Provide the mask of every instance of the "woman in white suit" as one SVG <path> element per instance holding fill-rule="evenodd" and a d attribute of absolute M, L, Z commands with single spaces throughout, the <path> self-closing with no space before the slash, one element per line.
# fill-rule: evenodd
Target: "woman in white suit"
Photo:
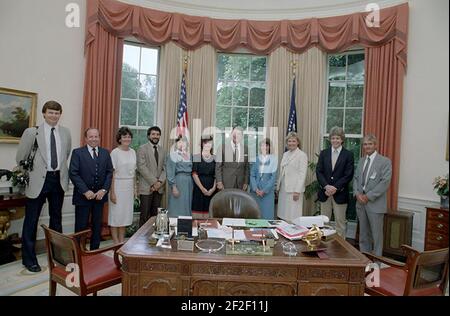
<path fill-rule="evenodd" d="M 302 215 L 303 201 L 303 194 L 305 190 L 305 184 L 307 169 L 307 155 L 300 148 L 300 140 L 297 133 L 291 132 L 286 137 L 287 150 L 283 155 L 280 167 L 279 177 L 277 182 L 278 198 L 278 209 L 277 216 L 283 220 L 290 221 Z"/>

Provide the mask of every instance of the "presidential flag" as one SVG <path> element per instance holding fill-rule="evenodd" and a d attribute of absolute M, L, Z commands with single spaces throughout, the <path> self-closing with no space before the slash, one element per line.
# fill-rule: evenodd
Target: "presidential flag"
<path fill-rule="evenodd" d="M 286 135 L 290 132 L 297 132 L 297 116 L 296 112 L 295 95 L 295 88 L 296 84 L 295 77 L 293 80 L 291 98 L 290 109 L 289 113 L 287 130 Z"/>
<path fill-rule="evenodd" d="M 186 88 L 185 75 L 184 72 L 182 76 L 181 87 L 180 97 L 179 108 L 177 118 L 177 135 L 180 135 L 185 136 L 186 130 L 188 127 L 188 116 L 187 107 Z"/>

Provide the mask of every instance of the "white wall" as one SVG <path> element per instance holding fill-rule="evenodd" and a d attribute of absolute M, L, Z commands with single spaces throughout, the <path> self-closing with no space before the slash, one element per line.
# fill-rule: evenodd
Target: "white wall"
<path fill-rule="evenodd" d="M 72 144 L 77 147 L 80 141 L 81 109 L 83 94 L 84 70 L 84 32 L 85 0 L 41 0 L 37 1 L 23 0 L 0 0 L 0 87 L 36 92 L 38 96 L 37 117 L 36 125 L 42 124 L 43 120 L 41 112 L 43 104 L 48 100 L 53 99 L 59 101 L 63 107 L 63 114 L 59 123 L 71 129 L 72 135 Z M 17 144 L 0 144 L 0 168 L 9 169 L 15 166 L 15 157 Z M 69 28 L 65 26 L 66 14 L 65 8 L 68 3 L 79 4 L 81 16 L 80 28 Z M 63 221 L 64 231 L 73 231 L 74 214 L 70 193 L 66 196 L 63 212 Z M 9 233 L 21 232 L 22 220 L 12 221 Z M 41 218 L 41 223 L 48 223 L 48 211 L 44 209 Z M 39 238 L 43 234 L 39 229 Z"/>
<path fill-rule="evenodd" d="M 434 177 L 448 172 L 448 163 L 445 158 L 448 122 L 448 65 L 449 48 L 448 32 L 449 17 L 447 0 L 409 0 L 410 14 L 408 60 L 408 70 L 405 80 L 399 197 L 399 207 L 416 212 L 414 224 L 415 245 L 420 248 L 423 241 L 425 205 L 438 201 L 437 195 L 433 192 L 431 183 Z M 84 60 L 83 53 L 85 0 L 42 0 L 38 1 L 20 0 L 1 0 L 0 6 L 0 86 L 23 90 L 33 91 L 39 93 L 38 114 L 46 100 L 53 99 L 59 100 L 65 109 L 60 123 L 72 129 L 73 144 L 77 145 L 79 141 L 84 73 Z M 329 7 L 323 7 L 328 16 L 359 11 L 367 1 L 351 1 L 328 0 L 318 3 Z M 81 27 L 69 29 L 65 25 L 65 7 L 67 3 L 79 3 L 81 12 Z M 15 165 L 14 159 L 17 145 L 0 144 L 0 168 L 11 168 Z M 239 12 L 235 10 L 213 10 L 214 4 L 209 0 L 209 8 L 201 15 L 218 16 L 225 18 L 235 17 Z M 322 6 L 311 7 L 314 2 L 308 1 L 298 7 L 316 13 Z M 267 12 L 261 11 L 262 7 L 271 3 L 258 1 L 260 10 L 254 11 L 254 15 L 267 16 Z M 160 6 L 166 2 L 147 0 L 125 0 L 136 3 L 158 3 Z M 185 6 L 175 11 L 188 13 L 196 8 Z M 378 1 L 382 4 L 397 3 L 400 1 Z M 286 1 L 282 3 L 298 4 L 298 1 Z M 39 113 L 37 123 L 43 122 Z M 225 2 L 219 1 L 222 7 Z M 173 4 L 177 1 L 168 1 Z"/>

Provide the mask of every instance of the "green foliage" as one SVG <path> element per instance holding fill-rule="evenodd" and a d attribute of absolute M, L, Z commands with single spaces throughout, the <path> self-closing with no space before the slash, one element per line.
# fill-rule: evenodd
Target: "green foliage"
<path fill-rule="evenodd" d="M 317 198 L 317 193 L 318 193 L 320 189 L 320 185 L 317 179 L 313 181 L 305 187 L 305 191 L 304 194 L 306 199 L 308 200 L 314 197 L 315 198 L 314 202 L 316 202 Z M 312 172 L 315 175 L 316 172 L 317 162 L 313 161 L 309 161 L 308 163 L 308 167 Z M 316 154 L 317 159 L 320 155 L 316 153 Z"/>

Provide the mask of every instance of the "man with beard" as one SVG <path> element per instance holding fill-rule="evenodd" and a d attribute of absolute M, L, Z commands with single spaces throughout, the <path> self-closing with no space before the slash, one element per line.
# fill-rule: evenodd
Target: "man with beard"
<path fill-rule="evenodd" d="M 138 184 L 138 189 L 140 197 L 140 219 L 139 226 L 141 226 L 151 217 L 157 215 L 157 210 L 160 205 L 166 179 L 165 164 L 165 158 L 166 154 L 163 148 L 159 143 L 161 135 L 161 128 L 154 126 L 147 130 L 147 137 L 149 142 L 143 145 L 138 149 L 137 156 Z"/>

